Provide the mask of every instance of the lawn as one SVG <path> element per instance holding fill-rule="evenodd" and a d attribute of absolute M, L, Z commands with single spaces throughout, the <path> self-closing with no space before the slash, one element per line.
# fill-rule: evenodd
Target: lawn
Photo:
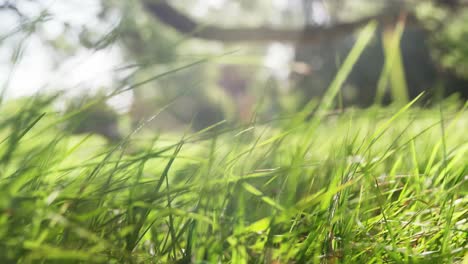
<path fill-rule="evenodd" d="M 424 110 L 411 103 L 405 106 L 375 107 L 364 110 L 348 110 L 341 113 L 308 115 L 299 114 L 235 128 L 219 125 L 197 133 L 175 134 L 133 133 L 119 143 L 109 145 L 100 137 L 93 135 L 71 135 L 63 131 L 62 124 L 67 117 L 53 111 L 50 105 L 54 99 L 37 97 L 1 105 L 0 132 L 0 263 L 378 263 L 464 263 L 468 262 L 467 243 L 468 117 L 467 107 L 450 101 Z"/>

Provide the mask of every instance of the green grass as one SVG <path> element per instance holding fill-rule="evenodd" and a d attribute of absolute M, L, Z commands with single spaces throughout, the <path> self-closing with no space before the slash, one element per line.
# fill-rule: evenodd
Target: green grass
<path fill-rule="evenodd" d="M 372 108 L 364 110 L 349 110 L 339 114 L 329 114 L 340 88 L 372 36 L 376 25 L 370 24 L 364 30 L 316 111 L 312 103 L 295 116 L 264 123 L 257 122 L 235 129 L 207 129 L 198 133 L 178 135 L 134 132 L 117 144 L 109 145 L 101 138 L 91 135 L 70 135 L 63 131 L 64 122 L 79 114 L 80 110 L 64 115 L 54 112 L 51 105 L 57 98 L 37 97 L 0 104 L 0 263 L 354 263 L 460 263 L 468 261 L 466 241 L 467 235 L 468 119 L 467 104 L 460 106 L 453 102 L 447 102 L 433 109 L 420 109 L 414 106 L 417 99 L 402 107 Z M 167 72 L 136 84 L 130 90 L 171 73 Z M 97 99 L 83 106 L 83 111 L 101 102 Z"/>
<path fill-rule="evenodd" d="M 108 146 L 98 136 L 73 136 L 65 134 L 56 123 L 62 117 L 52 111 L 47 100 L 38 97 L 3 105 L 0 123 L 0 263 L 314 263 L 452 263 L 466 261 L 467 197 L 468 114 L 466 109 L 445 105 L 439 109 L 393 108 L 348 111 L 340 115 L 322 116 L 318 124 L 314 118 L 302 123 L 293 118 L 231 130 L 181 136 L 159 135 L 143 138 L 137 134 L 114 146 Z"/>

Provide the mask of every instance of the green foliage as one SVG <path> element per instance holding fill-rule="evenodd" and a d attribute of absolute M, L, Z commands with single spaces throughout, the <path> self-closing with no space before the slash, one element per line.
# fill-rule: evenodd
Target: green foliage
<path fill-rule="evenodd" d="M 92 128 L 99 124 L 116 122 L 118 118 L 98 99 L 76 103 L 65 116 L 54 112 L 52 106 L 56 97 L 35 97 L 0 105 L 0 263 L 320 263 L 445 263 L 466 261 L 467 197 L 468 112 L 466 104 L 462 107 L 453 101 L 444 102 L 438 109 L 419 109 L 413 107 L 417 99 L 400 108 L 373 108 L 336 114 L 329 112 L 341 87 L 372 35 L 375 25 L 371 23 L 363 32 L 313 116 L 309 113 L 316 105 L 310 104 L 301 112 L 291 117 L 229 129 L 218 124 L 194 134 L 151 134 L 139 135 L 136 131 L 110 146 L 98 137 L 90 135 L 72 135 L 62 129 L 67 126 Z M 185 68 L 180 67 L 165 73 L 154 74 L 126 89 L 135 89 Z M 90 126 L 86 125 L 82 114 L 94 116 Z M 192 80 L 189 75 L 184 81 L 188 85 Z"/>
<path fill-rule="evenodd" d="M 156 21 L 143 9 L 141 3 L 133 1 L 109 0 L 103 1 L 104 7 L 102 14 L 103 17 L 109 16 L 116 12 L 119 13 L 120 20 L 117 26 L 103 39 L 98 43 L 93 43 L 92 47 L 104 43 L 112 43 L 117 41 L 125 47 L 129 59 L 142 64 L 153 63 L 167 63 L 172 62 L 175 58 L 175 48 L 179 37 L 174 33 L 171 34 L 170 30 Z"/>
<path fill-rule="evenodd" d="M 67 136 L 55 125 L 60 116 L 50 111 L 51 98 L 34 98 L 16 104 L 20 107 L 2 106 L 0 157 L 0 258 L 3 263 L 174 263 L 203 262 L 262 263 L 281 262 L 316 263 L 320 261 L 350 263 L 390 262 L 439 263 L 462 261 L 466 241 L 466 172 L 468 112 L 449 103 L 450 109 L 375 108 L 322 117 L 320 123 L 285 120 L 238 130 L 220 131 L 207 137 L 204 132 L 185 136 L 179 139 L 158 134 L 152 138 L 128 138 L 115 147 L 98 147 L 92 137 Z M 129 154 L 128 149 L 138 147 Z"/>
<path fill-rule="evenodd" d="M 81 97 L 77 97 L 72 100 L 65 111 L 66 121 L 65 130 L 77 134 L 92 133 L 103 136 L 111 142 L 117 141 L 121 139 L 118 123 L 119 123 L 119 116 L 111 107 L 106 104 L 104 96 L 92 96 L 82 95 Z"/>
<path fill-rule="evenodd" d="M 393 30 L 388 30 L 384 31 L 382 38 L 385 54 L 385 62 L 382 73 L 377 86 L 376 102 L 381 103 L 387 82 L 391 83 L 390 90 L 392 95 L 393 101 L 402 104 L 409 102 L 409 93 L 406 80 L 400 45 L 401 40 L 404 30 L 404 24 L 400 21 Z"/>
<path fill-rule="evenodd" d="M 417 10 L 419 15 L 423 18 L 427 27 L 435 33 L 432 36 L 432 42 L 434 49 L 434 56 L 440 63 L 442 67 L 449 69 L 457 73 L 458 75 L 466 77 L 468 76 L 468 41 L 468 30 L 466 26 L 468 22 L 468 11 L 464 8 L 455 11 L 438 8 L 428 3 L 419 5 Z"/>

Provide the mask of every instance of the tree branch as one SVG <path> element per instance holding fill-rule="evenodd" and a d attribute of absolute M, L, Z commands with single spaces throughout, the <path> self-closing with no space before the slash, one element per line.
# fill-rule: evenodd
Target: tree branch
<path fill-rule="evenodd" d="M 147 1 L 143 1 L 144 5 L 148 12 L 165 24 L 184 34 L 187 34 L 193 37 L 208 40 L 227 42 L 270 42 L 274 41 L 285 42 L 298 42 L 299 40 L 304 43 L 316 43 L 327 38 L 333 38 L 348 34 L 353 31 L 374 20 L 381 22 L 385 22 L 394 21 L 398 18 L 398 14 L 391 13 L 385 13 L 360 19 L 356 21 L 327 26 L 309 26 L 303 29 L 276 29 L 268 27 L 248 28 L 250 27 L 224 28 L 210 25 L 202 26 L 198 23 L 175 8 L 165 1 L 151 2 Z M 414 16 L 408 16 L 407 22 L 410 24 L 418 22 Z"/>
<path fill-rule="evenodd" d="M 15 13 L 18 17 L 23 18 L 25 17 L 21 11 L 17 8 L 17 6 L 9 1 L 6 1 L 1 4 L 0 5 L 0 10 L 9 10 Z"/>

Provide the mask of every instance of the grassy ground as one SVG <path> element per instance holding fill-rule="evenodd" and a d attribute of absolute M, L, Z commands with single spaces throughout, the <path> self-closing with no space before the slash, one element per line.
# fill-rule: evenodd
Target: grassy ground
<path fill-rule="evenodd" d="M 370 24 L 362 33 L 313 116 L 309 116 L 315 105 L 309 105 L 297 115 L 263 124 L 256 123 L 237 129 L 209 129 L 196 134 L 176 135 L 133 134 L 111 146 L 97 136 L 71 136 L 62 131 L 64 121 L 72 119 L 55 114 L 50 106 L 54 99 L 40 97 L 0 104 L 0 263 L 317 263 L 467 263 L 468 169 L 468 104 L 457 106 L 452 102 L 429 109 L 418 109 L 411 103 L 404 106 L 351 111 L 336 115 L 327 115 L 339 91 L 361 53 L 372 38 L 375 25 Z M 390 59 L 382 76 L 381 88 L 393 78 Z M 186 67 L 182 67 L 136 84 L 128 89 L 134 89 L 153 80 Z"/>
<path fill-rule="evenodd" d="M 114 146 L 108 146 L 96 136 L 70 136 L 60 130 L 61 117 L 50 111 L 47 100 L 36 98 L 13 106 L 4 103 L 0 120 L 0 263 L 320 263 L 460 263 L 467 260 L 467 232 L 468 118 L 467 110 L 450 104 L 436 109 L 418 109 L 410 106 L 384 109 L 374 108 L 331 116 L 318 115 L 305 120 L 302 115 L 261 125 L 256 124 L 235 130 L 202 133 L 177 137 L 158 134 L 146 139 L 135 135 Z"/>

